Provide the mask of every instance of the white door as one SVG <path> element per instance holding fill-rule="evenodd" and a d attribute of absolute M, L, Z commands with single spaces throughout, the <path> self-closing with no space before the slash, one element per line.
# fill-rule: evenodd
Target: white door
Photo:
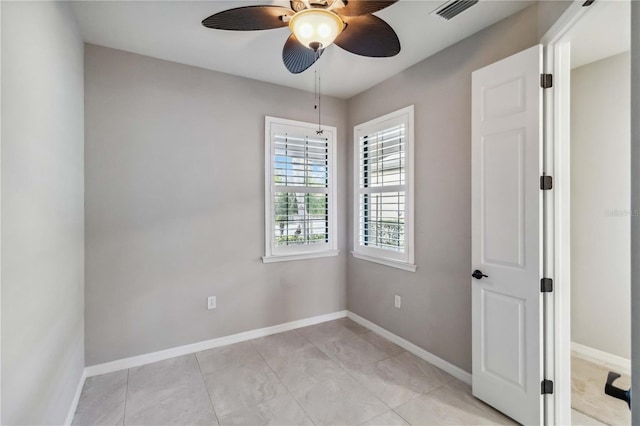
<path fill-rule="evenodd" d="M 472 294 L 473 395 L 524 424 L 540 424 L 543 420 L 543 399 L 541 395 L 541 382 L 543 378 L 541 278 L 542 198 L 540 179 L 542 168 L 542 89 L 540 83 L 542 68 L 542 46 L 538 45 L 474 72 L 472 78 L 472 268 L 479 271 L 487 277 L 471 278 Z"/>

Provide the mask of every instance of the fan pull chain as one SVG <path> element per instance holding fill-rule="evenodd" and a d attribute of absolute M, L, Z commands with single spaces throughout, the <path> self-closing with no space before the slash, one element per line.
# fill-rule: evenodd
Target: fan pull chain
<path fill-rule="evenodd" d="M 316 54 L 315 69 L 315 74 L 314 78 L 315 90 L 316 103 L 314 108 L 318 110 L 318 130 L 316 131 L 317 135 L 321 135 L 324 133 L 321 127 L 321 97 L 320 74 L 318 70 L 319 66 L 320 51 L 318 50 L 314 53 Z"/>

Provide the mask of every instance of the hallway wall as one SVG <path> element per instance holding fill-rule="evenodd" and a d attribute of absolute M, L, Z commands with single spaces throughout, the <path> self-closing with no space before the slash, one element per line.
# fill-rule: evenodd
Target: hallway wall
<path fill-rule="evenodd" d="M 1 212 L 2 346 L 1 350 L 2 424 L 62 424 L 72 403 L 84 366 L 84 127 L 83 44 L 67 2 L 19 2 L 3 1 L 1 7 L 2 55 Z"/>
<path fill-rule="evenodd" d="M 626 52 L 573 69 L 571 75 L 571 337 L 574 342 L 628 359 L 630 355 L 631 334 L 630 325 L 630 163 L 630 53 Z"/>

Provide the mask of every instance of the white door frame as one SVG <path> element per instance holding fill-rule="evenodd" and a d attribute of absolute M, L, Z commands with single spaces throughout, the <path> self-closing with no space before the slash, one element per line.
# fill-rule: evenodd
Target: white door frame
<path fill-rule="evenodd" d="M 640 123 L 638 119 L 640 112 L 640 3 L 633 1 L 631 5 L 631 130 L 631 173 L 632 178 L 631 187 L 631 210 L 640 209 L 640 178 Z M 632 389 L 640 389 L 640 374 L 636 374 L 640 369 L 640 341 L 636 336 L 640 336 L 640 316 L 638 312 L 640 296 L 640 265 L 634 261 L 640 257 L 640 222 L 632 219 L 631 228 L 631 251 L 632 259 L 631 282 L 632 322 L 631 326 L 632 334 Z M 640 407 L 640 392 L 636 391 L 632 395 L 631 407 Z M 632 410 L 632 424 L 640 424 L 640 410 Z"/>
<path fill-rule="evenodd" d="M 640 209 L 640 185 L 638 185 L 640 174 L 640 138 L 640 123 L 638 119 L 640 112 L 640 3 L 633 1 L 631 5 L 631 210 Z M 640 341 L 636 336 L 640 336 L 640 318 L 638 311 L 640 304 L 640 264 L 632 262 L 640 256 L 640 223 L 637 219 L 631 221 L 631 338 L 631 371 L 640 371 Z M 631 413 L 631 424 L 640 424 L 640 414 L 637 409 L 640 405 L 640 392 L 636 391 L 631 394 L 631 405 L 634 409 Z M 640 390 L 640 374 L 631 374 L 631 388 Z"/>
<path fill-rule="evenodd" d="M 1 241 L 0 243 L 0 330 L 1 328 L 1 317 L 2 319 L 1 310 L 1 296 L 2 292 L 1 271 Z M 1 346 L 1 332 L 0 334 L 0 383 L 2 382 L 1 377 L 1 370 L 2 360 L 1 353 L 2 353 Z M 2 417 L 2 393 L 0 388 L 0 424 Z M 0 148 L 2 144 L 1 131 L 2 125 L 1 114 L 0 115 Z M 0 0 L 0 23 L 2 18 L 2 3 Z M 1 211 L 1 180 L 0 178 L 0 213 Z M 0 57 L 0 81 L 1 79 L 1 68 L 2 70 L 1 61 L 1 54 Z M 1 156 L 0 154 L 0 177 L 1 175 Z M 1 223 L 1 212 L 0 214 L 0 225 Z M 1 34 L 0 36 L 0 46 L 1 44 Z M 1 97 L 1 87 L 0 89 L 0 99 Z M 1 224 L 0 226 L 0 236 L 1 234 Z"/>
<path fill-rule="evenodd" d="M 553 177 L 553 190 L 545 191 L 544 202 L 545 227 L 544 250 L 544 272 L 546 277 L 554 279 L 554 291 L 546 296 L 545 305 L 546 338 L 545 369 L 546 377 L 554 381 L 554 394 L 547 401 L 546 424 L 571 425 L 571 368 L 570 297 L 571 293 L 570 232 L 570 94 L 571 52 L 568 37 L 571 31 L 584 15 L 598 8 L 603 3 L 599 0 L 589 6 L 584 6 L 584 0 L 575 0 L 543 37 L 541 41 L 544 47 L 544 72 L 553 75 L 553 88 L 545 90 L 544 109 L 544 173 Z"/>

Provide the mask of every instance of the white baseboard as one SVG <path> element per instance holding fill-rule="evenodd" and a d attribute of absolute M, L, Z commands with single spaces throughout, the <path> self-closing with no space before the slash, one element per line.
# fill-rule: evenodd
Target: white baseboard
<path fill-rule="evenodd" d="M 245 341 L 278 333 L 337 319 L 342 318 L 347 316 L 347 311 L 338 311 L 332 313 L 285 323 L 269 327 L 262 328 L 204 341 L 131 357 L 100 364 L 89 366 L 85 368 L 85 376 L 89 377 L 104 374 L 147 364 L 222 346 Z"/>
<path fill-rule="evenodd" d="M 578 357 L 602 366 L 609 367 L 615 370 L 619 373 L 630 375 L 631 369 L 631 362 L 629 359 L 606 352 L 584 345 L 575 342 L 571 342 L 571 349 Z"/>
<path fill-rule="evenodd" d="M 65 425 L 71 425 L 78 405 L 81 394 L 86 378 L 86 367 L 82 372 L 77 388 L 66 418 Z"/>
<path fill-rule="evenodd" d="M 355 322 L 369 329 L 428 362 L 448 373 L 454 377 L 468 384 L 472 384 L 472 378 L 471 374 L 410 342 L 407 340 L 398 336 L 370 321 L 350 311 L 347 311 L 347 317 L 351 319 Z"/>

